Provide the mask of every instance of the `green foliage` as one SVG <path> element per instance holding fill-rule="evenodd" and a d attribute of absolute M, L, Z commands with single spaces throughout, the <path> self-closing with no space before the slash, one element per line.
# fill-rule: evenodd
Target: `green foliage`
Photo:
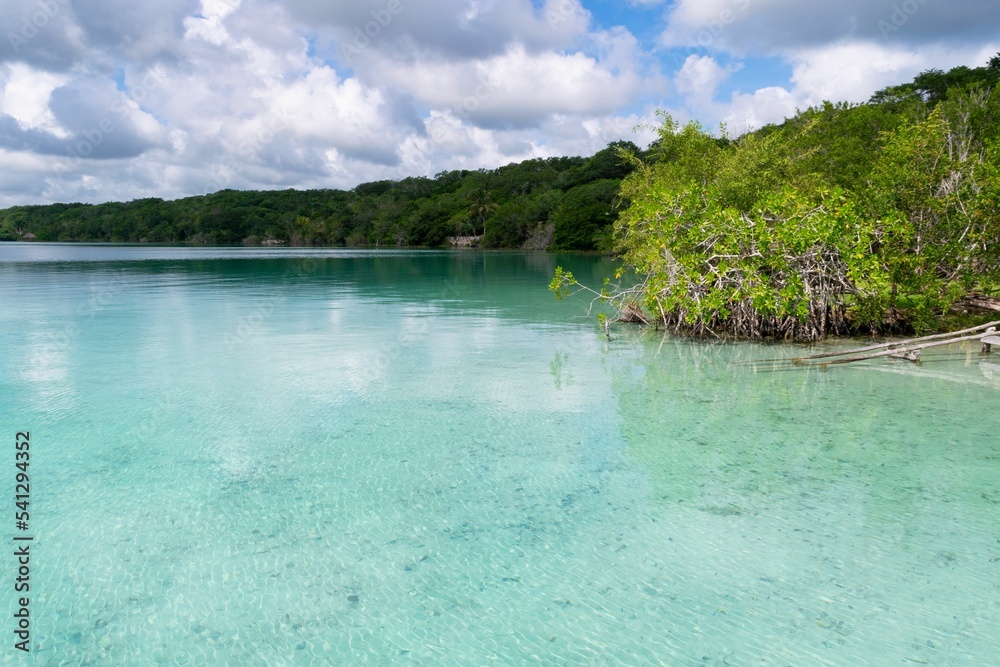
<path fill-rule="evenodd" d="M 933 69 L 922 72 L 910 83 L 894 86 L 880 90 L 872 97 L 871 102 L 876 103 L 896 102 L 916 97 L 933 106 L 954 94 L 959 94 L 975 89 L 988 89 L 994 87 L 1000 80 L 1000 67 L 994 66 L 1000 55 L 999 53 L 986 67 L 970 68 L 962 65 L 947 72 L 937 69 Z"/>
<path fill-rule="evenodd" d="M 596 248 L 601 234 L 610 228 L 613 222 L 612 213 L 621 182 L 613 179 L 606 179 L 579 186 L 567 193 L 553 216 L 555 231 L 553 246 L 559 249 L 592 250 Z"/>
<path fill-rule="evenodd" d="M 274 240 L 293 245 L 319 246 L 324 245 L 441 247 L 450 236 L 484 234 L 483 247 L 519 247 L 559 209 L 568 220 L 570 212 L 561 206 L 566 196 L 597 182 L 617 182 L 635 167 L 620 158 L 621 150 L 638 151 L 630 142 L 618 142 L 588 158 L 568 157 L 529 160 L 492 170 L 439 172 L 434 178 L 417 177 L 396 181 L 385 180 L 359 185 L 351 191 L 327 190 L 262 192 L 225 190 L 209 195 L 170 201 L 147 199 L 124 203 L 24 206 L 0 210 L 0 240 L 19 240 L 30 231 L 40 240 L 239 244 L 254 244 Z M 594 223 L 589 215 L 578 218 L 587 226 L 580 236 L 593 245 Z M 599 225 L 610 230 L 610 218 L 603 217 Z M 591 197 L 576 197 L 587 204 Z"/>
<path fill-rule="evenodd" d="M 555 268 L 554 276 L 549 285 L 550 292 L 553 291 L 558 301 L 570 295 L 570 288 L 578 284 L 572 273 L 564 270 L 560 266 Z"/>
<path fill-rule="evenodd" d="M 620 216 L 617 228 L 626 265 L 645 278 L 638 296 L 644 309 L 667 324 L 702 332 L 726 330 L 737 336 L 757 337 L 769 334 L 808 339 L 830 327 L 842 328 L 848 305 L 847 295 L 853 293 L 855 306 L 871 297 L 867 290 L 847 288 L 851 276 L 859 276 L 875 284 L 879 279 L 878 262 L 868 264 L 876 231 L 863 219 L 842 191 L 806 193 L 765 178 L 741 196 L 753 193 L 755 200 L 746 207 L 746 199 L 732 198 L 730 191 L 736 178 L 757 163 L 760 155 L 774 150 L 769 143 L 748 142 L 734 147 L 719 180 L 703 185 L 692 183 L 680 188 L 668 181 L 626 182 L 633 205 Z"/>
<path fill-rule="evenodd" d="M 536 199 L 530 196 L 521 196 L 509 200 L 503 204 L 498 206 L 490 218 L 490 225 L 484 236 L 482 243 L 483 247 L 504 248 L 515 248 L 523 245 L 542 217 L 542 210 Z"/>
<path fill-rule="evenodd" d="M 622 156 L 622 152 L 631 153 L 638 153 L 639 149 L 633 142 L 612 142 L 608 147 L 600 151 L 581 164 L 564 172 L 559 181 L 559 185 L 562 189 L 566 190 L 599 180 L 620 180 L 629 174 L 633 168 Z"/>
<path fill-rule="evenodd" d="M 682 128 L 667 114 L 659 112 L 663 125 L 657 129 L 659 137 L 648 152 L 652 163 L 657 164 L 656 177 L 671 179 L 705 185 L 714 176 L 723 152 L 722 144 L 705 132 L 698 122 L 690 122 Z"/>
<path fill-rule="evenodd" d="M 682 127 L 664 114 L 657 142 L 622 184 L 621 196 L 630 203 L 615 223 L 615 244 L 628 269 L 640 276 L 637 285 L 602 294 L 624 311 L 635 303 L 661 324 L 699 333 L 724 332 L 751 338 L 770 336 L 815 340 L 829 333 L 887 330 L 902 326 L 933 329 L 956 300 L 972 291 L 991 292 L 1000 282 L 1000 95 L 993 87 L 999 75 L 992 67 L 924 72 L 912 83 L 883 90 L 867 105 L 829 104 L 798 113 L 795 118 L 732 141 L 714 139 L 694 122 Z M 565 290 L 571 283 L 558 274 L 552 287 Z"/>
<path fill-rule="evenodd" d="M 499 205 L 493 201 L 493 195 L 487 188 L 483 187 L 477 189 L 470 195 L 468 213 L 469 217 L 482 226 L 484 235 L 486 231 L 486 222 L 490 215 L 499 208 Z M 477 228 L 475 224 L 473 230 L 474 235 Z"/>
<path fill-rule="evenodd" d="M 827 185 L 854 190 L 863 188 L 869 176 L 877 154 L 881 137 L 905 122 L 908 117 L 917 118 L 916 113 L 896 111 L 888 104 L 853 105 L 845 103 L 834 104 L 826 101 L 821 106 L 804 111 L 771 134 L 778 141 L 788 142 L 784 148 L 792 170 L 788 178 L 801 187 L 815 189 Z"/>
<path fill-rule="evenodd" d="M 889 264 L 895 293 L 907 295 L 912 316 L 925 327 L 985 277 L 989 279 L 997 270 L 996 244 L 1000 237 L 995 195 L 997 187 L 996 153 L 977 140 L 974 128 L 958 119 L 948 120 L 944 109 L 938 107 L 925 121 L 900 128 L 888 135 L 874 170 L 870 190 L 865 194 L 870 216 L 899 216 L 905 220 L 906 234 L 896 237 Z M 956 108 L 980 104 L 985 100 L 973 93 L 956 100 Z"/>

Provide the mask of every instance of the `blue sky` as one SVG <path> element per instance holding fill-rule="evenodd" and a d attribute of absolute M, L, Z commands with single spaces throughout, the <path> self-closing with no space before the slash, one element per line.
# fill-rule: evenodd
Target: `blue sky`
<path fill-rule="evenodd" d="M 173 198 L 232 188 L 349 188 L 366 180 L 435 174 L 443 170 L 489 168 L 527 158 L 591 154 L 619 138 L 647 144 L 651 130 L 632 131 L 655 122 L 657 109 L 715 130 L 723 122 L 733 135 L 782 119 L 823 100 L 863 102 L 880 87 L 907 81 L 924 69 L 983 64 L 1000 49 L 1000 4 L 992 0 L 813 0 L 433 0 L 363 0 L 335 3 L 324 0 L 161 0 L 156 3 L 113 0 L 0 0 L 0 206 L 30 203 L 125 200 L 151 196 Z"/>

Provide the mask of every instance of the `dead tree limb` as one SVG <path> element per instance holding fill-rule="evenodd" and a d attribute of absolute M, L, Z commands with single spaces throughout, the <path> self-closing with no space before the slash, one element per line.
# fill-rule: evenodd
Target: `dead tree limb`
<path fill-rule="evenodd" d="M 941 344 L 946 344 L 959 341 L 955 337 L 980 331 L 993 327 L 1000 326 L 1000 320 L 974 327 L 947 333 L 889 342 L 837 352 L 832 352 L 787 359 L 792 363 L 808 361 L 816 359 L 831 358 L 858 354 L 876 350 L 889 349 L 893 352 L 897 352 L 904 348 L 911 349 L 913 344 L 934 341 L 942 341 L 953 338 Z M 960 339 L 965 340 L 982 337 L 978 335 Z"/>
<path fill-rule="evenodd" d="M 969 341 L 981 341 L 984 334 L 976 334 L 945 340 L 941 340 L 880 351 L 853 357 L 840 358 L 811 365 L 827 366 L 831 365 L 848 363 L 889 356 L 902 356 L 906 359 L 924 349 L 948 345 L 955 343 Z M 919 360 L 919 353 L 914 360 Z"/>

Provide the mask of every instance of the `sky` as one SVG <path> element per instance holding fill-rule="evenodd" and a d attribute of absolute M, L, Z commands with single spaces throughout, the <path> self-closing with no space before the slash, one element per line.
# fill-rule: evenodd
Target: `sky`
<path fill-rule="evenodd" d="M 366 181 L 433 175 L 452 169 L 489 169 L 530 158 L 592 154 L 617 139 L 648 145 L 660 109 L 680 121 L 698 120 L 708 129 L 737 135 L 827 100 L 863 102 L 881 87 L 906 82 L 925 69 L 983 65 L 1000 50 L 1000 2 L 993 0 L 232 0 L 0 0 L 0 207 L 36 203 L 125 201 L 148 197 L 176 198 L 226 189 L 349 188 Z"/>

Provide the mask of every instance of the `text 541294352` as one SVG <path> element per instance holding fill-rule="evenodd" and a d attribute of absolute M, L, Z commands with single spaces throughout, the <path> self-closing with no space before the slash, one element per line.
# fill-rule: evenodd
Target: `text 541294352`
<path fill-rule="evenodd" d="M 15 440 L 15 501 L 14 564 L 15 578 L 13 584 L 14 591 L 17 595 L 17 603 L 13 618 L 14 622 L 15 649 L 30 652 L 30 548 L 33 537 L 28 534 L 30 518 L 30 432 L 17 432 Z"/>

